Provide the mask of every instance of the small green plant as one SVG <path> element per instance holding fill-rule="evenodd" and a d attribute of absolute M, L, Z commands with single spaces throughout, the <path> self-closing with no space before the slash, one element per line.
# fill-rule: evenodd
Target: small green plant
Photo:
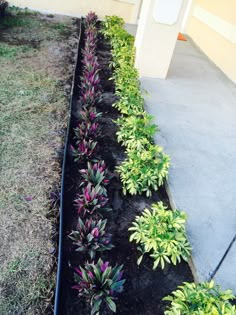
<path fill-rule="evenodd" d="M 113 16 L 111 17 L 107 17 L 103 24 L 102 32 L 104 36 L 110 40 L 112 47 L 112 56 L 113 58 L 110 64 L 110 67 L 113 68 L 113 74 L 112 79 L 114 80 L 116 88 L 115 94 L 119 97 L 119 101 L 113 105 L 123 114 L 128 115 L 138 114 L 143 112 L 143 98 L 140 90 L 140 86 L 138 72 L 134 66 L 135 54 L 134 41 L 134 37 L 130 35 L 127 31 L 123 29 L 124 21 L 118 17 Z"/>
<path fill-rule="evenodd" d="M 117 167 L 117 170 L 120 175 L 123 186 L 123 192 L 125 195 L 128 191 L 131 195 L 146 193 L 147 197 L 151 196 L 152 190 L 156 190 L 164 183 L 164 179 L 167 178 L 169 165 L 169 156 L 163 153 L 163 149 L 159 146 L 150 144 L 145 146 L 144 150 L 127 150 L 127 158 L 121 165 Z"/>
<path fill-rule="evenodd" d="M 121 142 L 122 144 L 123 145 L 129 149 L 133 149 L 138 147 L 140 142 L 142 142 L 145 137 L 150 143 L 151 141 L 152 143 L 154 134 L 158 131 L 158 127 L 154 124 L 152 124 L 153 119 L 154 117 L 150 115 L 145 112 L 138 116 L 133 116 L 123 117 L 119 119 L 117 119 L 116 123 L 120 128 L 118 132 L 115 134 L 117 134 L 118 142 Z"/>
<path fill-rule="evenodd" d="M 84 223 L 79 217 L 76 229 L 70 233 L 69 237 L 73 242 L 76 247 L 76 252 L 88 252 L 91 259 L 95 259 L 96 252 L 99 252 L 109 250 L 115 247 L 111 243 L 111 234 L 106 233 L 105 230 L 107 220 L 98 220 L 87 219 Z"/>
<path fill-rule="evenodd" d="M 97 263 L 86 263 L 84 268 L 80 267 L 75 269 L 76 272 L 74 276 L 76 284 L 72 288 L 79 291 L 79 297 L 85 297 L 91 306 L 91 315 L 95 314 L 99 315 L 101 307 L 105 305 L 109 307 L 112 312 L 116 312 L 116 304 L 114 303 L 117 293 L 122 292 L 124 284 L 126 280 L 121 278 L 123 278 L 123 270 L 122 272 L 123 265 L 113 267 L 109 266 L 109 262 L 103 262 L 100 258 Z"/>
<path fill-rule="evenodd" d="M 184 283 L 184 285 L 178 287 L 176 291 L 172 292 L 172 295 L 165 297 L 163 300 L 172 302 L 171 304 L 165 312 L 165 315 L 236 315 L 236 308 L 230 302 L 230 300 L 236 299 L 231 290 L 222 291 L 220 287 L 214 284 L 214 280 L 209 282 L 206 282 L 197 284 L 193 283 Z"/>
<path fill-rule="evenodd" d="M 27 9 L 16 9 L 13 7 L 11 7 L 7 9 L 10 13 L 14 13 L 10 15 L 5 15 L 4 17 L 0 19 L 0 29 L 4 28 L 17 27 L 26 27 L 26 26 L 30 27 L 34 27 L 39 26 L 41 22 L 40 22 L 32 17 L 38 13 L 32 11 L 28 12 Z"/>
<path fill-rule="evenodd" d="M 53 23 L 55 24 L 51 24 L 51 28 L 57 30 L 59 33 L 64 34 L 66 33 L 67 27 L 64 23 Z"/>
<path fill-rule="evenodd" d="M 0 58 L 12 59 L 13 58 L 17 56 L 18 54 L 25 53 L 29 52 L 31 48 L 29 46 L 25 45 L 18 46 L 10 45 L 2 43 L 0 43 Z"/>
<path fill-rule="evenodd" d="M 158 128 L 152 122 L 152 117 L 144 113 L 143 104 L 144 106 L 144 99 L 141 92 L 138 71 L 135 67 L 135 56 L 134 37 L 129 34 L 123 27 L 125 22 L 117 17 L 107 17 L 103 23 L 102 34 L 109 39 L 112 47 L 112 60 L 109 64 L 113 71 L 113 75 L 111 79 L 115 82 L 115 93 L 119 100 L 113 106 L 118 109 L 120 113 L 129 117 L 124 117 L 118 120 L 118 124 L 121 128 L 117 133 L 118 141 L 127 147 L 127 159 L 116 169 L 120 174 L 124 194 L 129 193 L 133 195 L 145 193 L 148 197 L 151 196 L 152 190 L 157 190 L 163 183 L 168 174 L 169 162 L 169 156 L 163 153 L 161 147 L 153 145 L 152 137 Z"/>
<path fill-rule="evenodd" d="M 37 16 L 39 13 L 36 11 L 30 10 L 29 8 L 25 7 L 26 8 L 21 8 L 17 6 L 12 5 L 9 7 L 9 11 L 14 14 L 12 15 L 15 16 Z"/>
<path fill-rule="evenodd" d="M 182 258 L 187 261 L 191 251 L 189 243 L 187 239 L 185 227 L 186 219 L 186 214 L 178 210 L 169 210 L 164 206 L 162 202 L 159 202 L 151 206 L 151 210 L 145 209 L 142 215 L 136 217 L 132 227 L 128 230 L 133 232 L 130 237 L 130 241 L 134 241 L 139 245 L 138 249 L 142 254 L 138 260 L 138 264 L 140 264 L 145 253 L 148 253 L 154 260 L 153 269 L 156 269 L 160 264 L 162 269 L 164 268 L 166 263 L 172 263 L 176 266 L 176 263 L 181 261 Z"/>
<path fill-rule="evenodd" d="M 119 97 L 119 99 L 115 104 L 114 102 L 113 107 L 117 108 L 121 114 L 126 115 L 140 115 L 143 111 L 143 98 L 138 88 L 130 86 L 125 87 L 122 92 L 117 90 L 115 94 Z"/>
<path fill-rule="evenodd" d="M 111 64 L 114 69 L 113 71 L 114 73 L 112 78 L 115 82 L 116 89 L 115 94 L 120 98 L 113 106 L 119 110 L 122 114 L 129 115 L 138 114 L 143 112 L 143 108 L 144 100 L 140 89 L 140 85 L 138 73 L 134 66 L 134 52 L 129 50 L 134 46 L 125 46 L 117 49 L 116 53 L 114 49 L 113 60 Z M 130 55 L 133 56 L 131 60 Z M 126 47 L 126 49 L 123 48 Z"/>
<path fill-rule="evenodd" d="M 108 30 L 115 26 L 117 26 L 121 28 L 123 27 L 125 23 L 123 19 L 117 16 L 113 15 L 114 16 L 107 16 L 105 17 L 105 21 L 103 23 L 103 27 L 104 25 L 105 29 L 109 29 Z"/>

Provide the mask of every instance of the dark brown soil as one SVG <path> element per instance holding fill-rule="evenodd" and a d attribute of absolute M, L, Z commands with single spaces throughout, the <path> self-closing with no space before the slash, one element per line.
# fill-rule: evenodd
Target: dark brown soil
<path fill-rule="evenodd" d="M 183 262 L 176 267 L 168 266 L 163 270 L 158 269 L 155 271 L 152 270 L 152 260 L 146 257 L 139 268 L 136 263 L 138 255 L 137 250 L 135 245 L 130 243 L 128 229 L 137 214 L 141 213 L 144 208 L 157 201 L 162 201 L 169 206 L 169 199 L 163 186 L 149 198 L 142 196 L 124 196 L 122 193 L 122 186 L 119 177 L 114 171 L 115 166 L 121 163 L 125 156 L 123 148 L 117 143 L 116 134 L 117 127 L 113 121 L 119 117 L 119 113 L 112 106 L 116 98 L 114 94 L 114 87 L 113 82 L 109 80 L 111 73 L 108 65 L 111 58 L 110 48 L 109 44 L 101 36 L 98 46 L 98 56 L 101 69 L 100 75 L 102 83 L 103 93 L 103 99 L 101 103 L 97 105 L 98 110 L 103 112 L 103 116 L 99 121 L 101 128 L 101 135 L 98 140 L 99 148 L 99 157 L 104 160 L 110 171 L 115 174 L 108 189 L 108 195 L 113 211 L 107 216 L 108 220 L 108 229 L 113 235 L 113 242 L 115 248 L 102 254 L 102 258 L 110 261 L 112 265 L 119 264 L 124 264 L 124 268 L 126 281 L 124 291 L 116 302 L 117 306 L 117 314 L 124 315 L 130 314 L 135 315 L 151 315 L 164 313 L 165 304 L 162 299 L 183 282 L 193 280 L 191 272 L 188 264 Z M 73 205 L 73 201 L 79 190 L 80 179 L 78 169 L 84 167 L 84 164 L 76 165 L 68 152 L 65 183 L 66 187 L 64 208 L 65 218 L 65 228 L 63 249 L 64 253 L 63 262 L 64 260 L 61 290 L 60 314 L 67 315 L 77 314 L 86 315 L 90 314 L 90 309 L 83 300 L 79 301 L 76 294 L 76 291 L 71 289 L 73 282 L 73 267 L 77 267 L 88 259 L 84 254 L 75 253 L 71 247 L 71 243 L 67 236 L 75 225 L 77 219 L 77 215 Z M 76 125 L 79 109 L 79 105 L 75 97 L 73 106 L 72 127 Z M 70 135 L 70 143 L 73 143 L 73 131 L 71 128 Z M 110 314 L 109 310 L 103 310 L 100 314 Z M 80 82 L 77 76 L 77 85 Z M 80 69 L 78 69 L 78 77 L 80 73 Z"/>

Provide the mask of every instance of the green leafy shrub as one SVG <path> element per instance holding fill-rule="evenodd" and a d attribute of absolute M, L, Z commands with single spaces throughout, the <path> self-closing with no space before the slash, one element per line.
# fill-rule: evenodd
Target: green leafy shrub
<path fill-rule="evenodd" d="M 113 105 L 123 114 L 130 115 L 137 114 L 143 111 L 144 100 L 141 92 L 138 72 L 134 65 L 134 60 L 135 52 L 133 44 L 119 47 L 119 40 L 116 44 L 118 47 L 112 50 L 113 58 L 111 65 L 113 68 L 113 74 L 112 78 L 115 82 L 115 86 L 116 88 L 115 93 L 120 99 Z"/>
<path fill-rule="evenodd" d="M 132 71 L 131 73 L 133 78 L 137 78 L 138 72 L 136 68 L 134 67 L 135 57 L 135 47 L 133 46 L 134 42 L 134 38 L 125 31 L 122 29 L 121 31 L 116 29 L 116 33 L 120 32 L 119 38 L 114 38 L 113 40 L 111 39 L 113 43 L 112 53 L 113 59 L 110 63 L 110 67 L 113 67 L 115 71 L 114 72 L 113 74 L 114 78 L 117 77 L 120 70 L 119 69 L 125 66 L 128 67 L 132 67 Z"/>
<path fill-rule="evenodd" d="M 164 179 L 167 178 L 169 165 L 169 156 L 163 153 L 163 149 L 161 147 L 154 145 L 150 144 L 143 150 L 127 150 L 127 158 L 121 165 L 116 168 L 120 176 L 123 186 L 123 192 L 125 195 L 128 191 L 131 195 L 146 193 L 147 197 L 151 196 L 152 190 L 156 190 L 164 183 Z"/>
<path fill-rule="evenodd" d="M 143 112 L 143 101 L 141 95 L 137 94 L 131 92 L 125 96 L 119 98 L 119 99 L 120 100 L 113 104 L 113 107 L 117 108 L 121 114 L 132 116 L 130 115 L 138 115 Z M 118 92 L 116 92 L 117 97 L 118 96 L 121 94 L 118 90 Z M 132 88 L 133 87 L 130 87 L 130 91 Z"/>
<path fill-rule="evenodd" d="M 145 192 L 148 197 L 153 189 L 157 190 L 159 186 L 163 184 L 164 180 L 168 176 L 169 161 L 169 157 L 162 152 L 162 148 L 151 144 L 153 135 L 157 129 L 154 124 L 151 124 L 151 116 L 145 114 L 143 109 L 144 101 L 140 87 L 139 77 L 138 72 L 134 65 L 135 59 L 134 37 L 130 35 L 127 31 L 123 29 L 124 21 L 117 17 L 113 16 L 107 17 L 103 23 L 102 33 L 110 41 L 112 48 L 112 60 L 110 66 L 113 70 L 113 74 L 112 78 L 115 83 L 115 93 L 118 97 L 118 101 L 113 106 L 118 109 L 120 113 L 129 117 L 118 120 L 118 124 L 121 127 L 117 134 L 120 142 L 127 147 L 127 159 L 117 169 L 120 175 L 123 186 L 123 190 L 124 194 L 128 193 L 133 194 L 141 194 Z"/>
<path fill-rule="evenodd" d="M 113 105 L 123 114 L 132 115 L 135 113 L 139 113 L 143 111 L 143 98 L 140 90 L 140 86 L 138 72 L 134 66 L 135 56 L 134 37 L 127 32 L 127 31 L 123 29 L 124 21 L 119 18 L 112 16 L 114 17 L 107 17 L 103 24 L 103 28 L 102 32 L 104 36 L 110 40 L 112 47 L 112 55 L 113 59 L 110 65 L 113 69 L 113 75 L 112 79 L 114 80 L 116 85 L 116 89 L 115 94 L 119 97 L 119 101 Z"/>
<path fill-rule="evenodd" d="M 113 15 L 114 16 L 107 16 L 105 17 L 105 21 L 103 22 L 104 27 L 108 30 L 113 27 L 115 26 L 122 27 L 124 26 L 124 20 L 121 18 L 117 16 Z"/>
<path fill-rule="evenodd" d="M 152 122 L 154 117 L 150 115 L 145 112 L 144 111 L 141 115 L 124 117 L 117 119 L 116 123 L 120 128 L 118 132 L 117 131 L 117 136 L 118 142 L 120 142 L 129 149 L 131 149 L 136 148 L 140 146 L 140 142 L 143 142 L 144 137 L 145 138 L 150 142 L 152 142 L 154 134 L 158 131 L 158 127 L 154 124 Z"/>
<path fill-rule="evenodd" d="M 140 264 L 145 253 L 148 253 L 154 260 L 153 269 L 156 269 L 160 264 L 162 269 L 164 268 L 166 263 L 172 263 L 176 266 L 176 263 L 181 261 L 182 258 L 187 261 L 191 251 L 189 243 L 187 239 L 185 228 L 186 218 L 186 214 L 178 210 L 169 210 L 164 206 L 162 202 L 159 202 L 151 206 L 151 212 L 149 209 L 145 209 L 142 215 L 136 217 L 132 227 L 128 230 L 133 232 L 130 237 L 130 241 L 134 241 L 141 246 L 138 247 L 142 254 L 138 260 L 138 264 Z"/>
<path fill-rule="evenodd" d="M 192 283 L 184 283 L 184 285 L 178 287 L 176 291 L 172 292 L 172 295 L 165 297 L 163 300 L 171 302 L 171 307 L 170 305 L 164 314 L 167 315 L 236 315 L 236 308 L 229 301 L 235 298 L 231 290 L 223 291 L 221 290 L 220 286 L 215 285 L 213 281 L 209 282 L 201 283 L 198 284 Z"/>

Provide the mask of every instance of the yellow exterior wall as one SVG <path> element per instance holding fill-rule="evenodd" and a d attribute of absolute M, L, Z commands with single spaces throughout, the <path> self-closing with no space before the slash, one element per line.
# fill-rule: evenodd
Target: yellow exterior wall
<path fill-rule="evenodd" d="M 10 5 L 13 5 L 21 7 L 26 7 L 44 12 L 48 12 L 68 15 L 75 16 L 82 16 L 87 14 L 91 10 L 96 12 L 101 18 L 107 15 L 117 15 L 123 18 L 127 22 L 131 21 L 134 8 L 134 4 L 129 3 L 129 1 L 109 0 L 54 0 L 56 1 L 48 0 L 9 0 Z"/>
<path fill-rule="evenodd" d="M 190 17 L 187 26 L 186 31 L 195 42 L 214 63 L 233 81 L 236 83 L 236 45 L 235 41 L 236 35 L 236 0 L 194 0 Z M 194 13 L 196 9 L 203 9 L 206 14 L 210 13 L 209 22 L 206 15 L 201 21 Z M 222 26 L 220 22 L 223 22 Z"/>
<path fill-rule="evenodd" d="M 233 24 L 235 24 L 236 22 L 236 1 L 234 0 L 198 0 L 194 2 L 206 10 L 211 12 L 212 13 Z"/>

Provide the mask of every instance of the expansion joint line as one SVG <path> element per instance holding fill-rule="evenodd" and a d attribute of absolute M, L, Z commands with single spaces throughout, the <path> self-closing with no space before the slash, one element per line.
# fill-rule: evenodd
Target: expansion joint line
<path fill-rule="evenodd" d="M 229 245 L 220 261 L 215 269 L 211 274 L 209 280 L 213 279 L 213 278 L 216 274 L 217 272 L 220 268 L 225 259 L 231 248 L 236 239 L 236 234 L 235 234 L 232 240 Z"/>

